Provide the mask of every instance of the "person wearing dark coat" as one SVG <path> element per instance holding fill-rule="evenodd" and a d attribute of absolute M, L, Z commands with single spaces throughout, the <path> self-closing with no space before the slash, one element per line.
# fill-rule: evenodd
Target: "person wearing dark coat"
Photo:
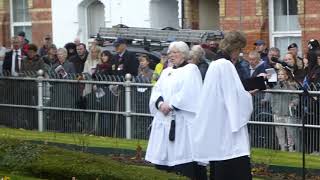
<path fill-rule="evenodd" d="M 88 57 L 88 53 L 89 54 L 86 48 L 86 45 L 82 43 L 81 43 L 76 46 L 76 50 L 77 54 L 73 55 L 69 60 L 74 64 L 76 71 L 77 75 L 79 73 L 82 73 L 84 69 L 84 65 Z"/>
<path fill-rule="evenodd" d="M 190 56 L 191 60 L 189 62 L 197 65 L 202 77 L 202 80 L 204 80 L 207 70 L 209 66 L 205 58 L 205 52 L 201 45 L 193 45 L 190 52 Z"/>
<path fill-rule="evenodd" d="M 139 62 L 134 53 L 131 52 L 127 50 L 127 47 L 125 39 L 119 38 L 114 42 L 114 46 L 117 53 L 114 58 L 115 67 L 116 69 L 117 75 L 121 75 L 124 76 L 129 73 L 130 74 L 134 76 L 137 76 L 138 74 Z"/>
<path fill-rule="evenodd" d="M 263 40 L 259 39 L 260 40 L 256 40 L 255 44 L 254 42 L 255 48 L 255 50 L 260 54 L 260 58 L 264 61 L 267 61 L 268 59 L 268 50 L 266 46 L 266 44 Z"/>
<path fill-rule="evenodd" d="M 248 72 L 249 70 L 250 77 L 256 77 L 260 75 L 262 73 L 266 73 L 265 68 L 264 62 L 265 61 L 261 60 L 260 55 L 259 53 L 255 51 L 250 51 L 248 57 L 249 67 Z"/>
<path fill-rule="evenodd" d="M 77 54 L 76 48 L 76 44 L 71 42 L 66 44 L 65 44 L 64 48 L 66 48 L 67 52 L 67 59 L 71 59 L 69 58 Z"/>
<path fill-rule="evenodd" d="M 303 85 L 306 89 L 313 91 L 319 91 L 320 89 L 320 51 L 319 47 L 315 47 L 311 48 L 309 46 L 309 51 L 307 55 L 308 63 L 308 70 L 306 76 L 304 80 Z M 319 117 L 319 111 L 320 105 L 319 98 L 313 101 L 309 98 L 304 98 L 304 107 L 307 111 L 307 124 L 315 125 L 319 125 L 320 124 Z M 308 144 L 306 151 L 308 153 L 319 153 L 320 151 L 320 130 L 318 129 L 307 129 L 306 136 L 306 144 Z M 315 39 L 311 42 L 314 43 Z"/>
<path fill-rule="evenodd" d="M 21 69 L 22 51 L 21 47 L 20 46 L 20 42 L 18 38 L 17 37 L 13 37 L 11 40 L 12 46 L 12 50 L 6 53 L 4 58 L 3 67 L 2 65 L 3 70 L 3 74 L 5 75 L 18 76 L 18 74 Z"/>
<path fill-rule="evenodd" d="M 18 33 L 17 36 L 19 40 L 21 47 L 22 51 L 22 55 L 25 56 L 26 56 L 29 48 L 29 41 L 30 40 L 26 39 L 26 35 L 24 31 L 22 31 Z"/>

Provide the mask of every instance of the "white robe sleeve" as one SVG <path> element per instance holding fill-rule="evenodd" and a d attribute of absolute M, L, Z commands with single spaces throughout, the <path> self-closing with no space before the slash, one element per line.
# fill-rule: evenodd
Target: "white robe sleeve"
<path fill-rule="evenodd" d="M 201 92 L 202 82 L 201 74 L 197 66 L 193 64 L 189 64 L 183 67 L 184 68 L 183 72 L 180 77 L 184 79 L 182 83 L 181 88 L 178 93 L 173 96 L 169 101 L 169 104 L 178 109 L 190 112 L 196 113 L 196 109 L 198 108 L 197 100 L 193 99 L 193 96 L 197 98 L 200 92 Z"/>
<path fill-rule="evenodd" d="M 156 108 L 156 104 L 155 104 L 159 97 L 162 96 L 163 96 L 161 89 L 161 85 L 164 78 L 162 77 L 166 76 L 163 74 L 167 74 L 166 71 L 163 71 L 160 76 L 158 80 L 155 84 L 153 88 L 152 87 L 152 91 L 149 102 L 149 109 L 151 114 L 154 115 L 158 112 L 158 109 Z"/>
<path fill-rule="evenodd" d="M 228 71 L 225 75 L 226 76 L 230 75 L 231 80 L 225 81 L 223 81 L 222 85 L 223 93 L 223 97 L 225 104 L 227 112 L 227 114 L 229 118 L 232 132 L 237 132 L 241 128 L 247 124 L 250 118 L 252 111 L 253 111 L 252 98 L 251 94 L 245 90 L 240 79 L 236 70 L 233 64 L 229 63 L 230 69 L 232 72 Z"/>

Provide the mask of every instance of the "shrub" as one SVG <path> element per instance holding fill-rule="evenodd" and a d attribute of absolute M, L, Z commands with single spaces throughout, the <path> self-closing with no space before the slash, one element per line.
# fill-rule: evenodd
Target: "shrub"
<path fill-rule="evenodd" d="M 174 179 L 185 179 L 184 177 L 180 177 L 174 174 L 170 174 L 151 168 L 132 166 L 117 162 L 105 156 L 100 156 L 78 152 L 75 152 L 47 146 L 43 145 L 36 145 L 21 141 L 10 139 L 0 139 L 0 160 L 1 168 L 10 171 L 19 171 L 27 174 L 31 174 L 41 178 L 58 179 L 71 179 L 73 176 L 80 180 L 96 179 L 103 180 L 101 179 L 132 180 L 142 180 L 157 179 L 161 180 Z"/>

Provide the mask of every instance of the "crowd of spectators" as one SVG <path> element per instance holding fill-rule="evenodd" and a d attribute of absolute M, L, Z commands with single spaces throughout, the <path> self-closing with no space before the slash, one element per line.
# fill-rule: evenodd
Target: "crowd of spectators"
<path fill-rule="evenodd" d="M 128 73 L 136 77 L 147 79 L 145 82 L 156 83 L 164 69 L 173 66 L 171 60 L 172 53 L 168 53 L 168 49 L 164 48 L 160 53 L 161 54 L 160 61 L 153 70 L 150 67 L 150 60 L 148 56 L 143 54 L 138 57 L 127 49 L 128 46 L 126 40 L 122 38 L 117 38 L 113 43 L 116 54 L 112 54 L 109 50 L 103 50 L 94 41 L 89 48 L 77 38 L 72 42 L 67 43 L 64 47 L 57 47 L 53 44 L 51 35 L 44 36 L 42 45 L 38 46 L 29 42 L 25 37 L 25 33 L 21 32 L 11 39 L 12 44 L 11 49 L 7 49 L 0 45 L 0 74 L 7 76 L 36 76 L 36 73 L 29 73 L 43 69 L 47 78 L 79 79 L 92 80 L 104 80 L 100 77 L 110 75 L 123 76 Z M 255 48 L 248 52 L 241 52 L 237 59 L 228 58 L 235 66 L 241 81 L 260 76 L 264 78 L 268 88 L 283 89 L 301 89 L 299 83 L 311 90 L 319 91 L 320 87 L 320 46 L 317 40 L 311 39 L 306 47 L 307 51 L 303 52 L 303 56 L 299 57 L 299 48 L 296 43 L 288 44 L 287 51 L 283 57 L 280 56 L 280 50 L 276 47 L 268 47 L 264 40 L 256 40 L 254 44 Z M 207 41 L 209 42 L 190 47 L 189 52 L 188 62 L 197 65 L 203 80 L 210 62 L 225 56 L 224 52 L 219 49 L 219 41 Z M 277 104 L 280 102 L 294 109 L 298 109 L 303 99 L 297 98 L 287 97 L 285 101 L 276 96 L 270 97 L 264 95 L 259 99 L 262 103 L 269 102 L 271 110 L 273 108 L 274 121 L 285 122 L 301 122 L 301 116 L 292 121 L 293 116 L 291 111 L 287 109 L 280 112 L 274 112 L 275 109 L 281 110 Z M 292 130 L 277 128 L 276 133 L 281 150 L 287 150 L 292 151 L 297 150 L 297 132 L 293 133 Z M 97 86 L 87 84 L 79 90 L 78 95 L 84 97 L 98 90 Z M 310 119 L 317 119 L 308 123 L 316 125 L 319 121 L 317 113 L 310 114 Z M 276 72 L 278 77 L 276 81 L 270 81 L 270 68 Z M 312 151 L 319 151 L 319 145 L 316 145 Z M 317 112 L 316 108 L 309 111 Z M 312 140 L 319 141 L 319 138 Z"/>

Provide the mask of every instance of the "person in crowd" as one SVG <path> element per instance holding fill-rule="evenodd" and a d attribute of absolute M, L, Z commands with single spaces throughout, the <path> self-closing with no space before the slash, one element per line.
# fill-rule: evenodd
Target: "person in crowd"
<path fill-rule="evenodd" d="M 87 50 L 86 45 L 82 43 L 81 43 L 76 46 L 76 48 L 77 54 L 71 57 L 70 58 L 70 62 L 74 63 L 76 69 L 76 73 L 79 74 L 83 72 L 84 71 L 84 67 L 85 63 L 86 62 L 88 58 L 88 54 L 89 54 Z"/>
<path fill-rule="evenodd" d="M 113 44 L 117 53 L 117 55 L 115 55 L 115 64 L 118 76 L 119 75 L 120 75 L 124 76 L 129 73 L 130 74 L 137 77 L 138 73 L 139 62 L 137 59 L 134 53 L 131 52 L 127 50 L 127 48 L 126 41 L 122 38 L 117 38 Z"/>
<path fill-rule="evenodd" d="M 64 48 L 67 49 L 67 59 L 70 60 L 72 56 L 73 56 L 77 55 L 76 46 L 77 45 L 71 42 L 66 44 L 65 44 Z"/>
<path fill-rule="evenodd" d="M 219 48 L 219 42 L 218 41 L 210 40 L 208 43 L 209 48 L 212 52 L 216 54 L 218 52 Z"/>
<path fill-rule="evenodd" d="M 7 53 L 7 49 L 3 46 L 2 45 L 0 42 L 0 75 L 2 75 L 2 71 L 3 67 L 1 66 L 3 66 L 3 62 L 5 57 L 6 51 Z"/>
<path fill-rule="evenodd" d="M 48 54 L 49 50 L 50 46 L 51 48 L 52 43 L 52 39 L 50 35 L 46 35 L 43 39 L 43 44 L 41 48 L 40 46 L 38 53 L 40 57 L 42 57 Z"/>
<path fill-rule="evenodd" d="M 267 59 L 268 54 L 268 50 L 266 46 L 266 43 L 262 40 L 258 39 L 260 40 L 256 40 L 255 44 L 254 42 L 255 48 L 255 50 L 259 53 L 261 58 L 263 61 L 267 61 L 268 57 Z"/>
<path fill-rule="evenodd" d="M 318 40 L 314 39 L 310 39 L 308 42 L 308 45 L 307 46 L 309 51 L 315 51 L 319 49 L 320 48 L 320 44 L 319 44 Z"/>
<path fill-rule="evenodd" d="M 308 61 L 308 70 L 306 76 L 304 80 L 304 84 L 308 85 L 308 88 L 309 86 L 311 90 L 319 90 L 320 88 L 320 53 L 320 49 L 319 49 L 315 51 L 309 51 L 306 58 Z M 313 87 L 312 85 L 313 83 Z"/>
<path fill-rule="evenodd" d="M 178 172 L 182 175 L 195 179 L 197 176 L 197 172 L 204 172 L 195 170 L 199 167 L 193 160 L 193 155 L 191 139 L 192 138 L 190 133 L 193 128 L 190 124 L 194 121 L 197 105 L 192 98 L 200 92 L 202 84 L 202 80 L 201 75 L 196 65 L 187 63 L 189 56 L 189 48 L 187 44 L 181 41 L 177 42 L 172 42 L 169 46 L 168 52 L 171 60 L 174 66 L 164 69 L 159 79 L 153 88 L 149 104 L 151 113 L 154 117 L 145 159 L 154 164 L 157 169 L 169 171 Z M 206 172 L 202 174 L 206 177 Z M 201 169 L 205 170 L 204 165 Z"/>
<path fill-rule="evenodd" d="M 249 62 L 249 69 L 248 69 L 250 72 L 250 77 L 256 77 L 260 75 L 262 74 L 260 73 L 266 73 L 265 68 L 264 62 L 265 61 L 261 60 L 260 54 L 256 51 L 250 51 L 248 55 L 247 61 Z"/>
<path fill-rule="evenodd" d="M 140 64 L 139 66 L 138 73 L 138 77 L 144 81 L 151 82 L 152 74 L 153 76 L 153 71 L 149 66 L 150 62 L 150 58 L 147 55 L 143 54 L 141 55 L 140 55 L 138 59 Z"/>
<path fill-rule="evenodd" d="M 46 69 L 44 63 L 40 58 L 40 57 L 37 53 L 38 49 L 36 45 L 34 44 L 29 44 L 28 52 L 26 57 L 21 61 L 21 73 L 25 76 L 32 76 L 36 77 L 37 76 L 36 72 L 41 69 L 45 71 L 46 71 Z"/>
<path fill-rule="evenodd" d="M 241 81 L 245 81 L 243 80 L 250 78 L 250 75 L 248 71 L 247 70 L 249 66 L 249 65 L 248 61 L 244 59 L 243 54 L 244 53 L 240 53 L 238 59 L 232 59 L 232 63 L 233 63 L 236 69 L 241 80 Z"/>
<path fill-rule="evenodd" d="M 213 62 L 211 61 L 215 60 L 216 54 L 217 53 L 212 52 L 213 51 L 209 48 L 211 47 L 206 43 L 202 43 L 204 44 L 201 44 L 201 46 L 205 52 L 205 57 L 209 62 Z M 215 51 L 217 52 L 219 50 Z"/>
<path fill-rule="evenodd" d="M 76 46 L 80 45 L 81 43 L 81 41 L 79 37 L 76 37 L 74 40 L 74 44 L 76 44 Z"/>
<path fill-rule="evenodd" d="M 297 56 L 298 64 L 301 63 L 302 63 L 303 58 L 301 57 L 299 57 L 298 53 L 299 49 L 297 44 L 296 43 L 292 43 L 287 47 L 289 48 L 287 48 L 289 52 L 291 52 L 296 58 Z"/>
<path fill-rule="evenodd" d="M 85 63 L 83 72 L 82 72 L 85 77 L 85 79 L 91 79 L 92 77 L 92 76 L 96 70 L 97 65 L 100 63 L 101 59 L 101 48 L 97 46 L 92 46 L 90 50 L 87 61 Z M 85 87 L 83 91 L 83 95 L 84 97 L 92 92 L 92 84 L 85 84 Z"/>
<path fill-rule="evenodd" d="M 274 47 L 273 47 L 271 48 L 270 48 L 268 52 L 267 61 L 265 61 L 265 67 L 266 69 L 270 68 L 274 68 L 276 70 L 280 69 L 281 67 L 279 64 L 271 60 L 274 58 L 279 59 L 280 57 L 280 50 L 278 48 Z"/>
<path fill-rule="evenodd" d="M 53 44 L 52 44 L 48 47 L 48 51 L 47 55 L 46 55 L 41 58 L 44 63 L 45 63 L 47 67 L 46 67 L 48 70 L 51 69 L 54 65 L 58 63 L 57 51 L 57 47 Z"/>
<path fill-rule="evenodd" d="M 21 31 L 22 32 L 19 32 L 17 36 L 20 43 L 20 44 L 22 51 L 22 55 L 25 56 L 27 55 L 29 45 L 29 41 L 30 40 L 26 39 L 26 35 L 25 32 Z"/>
<path fill-rule="evenodd" d="M 106 75 L 113 75 L 115 70 L 115 64 L 114 66 L 112 62 L 113 60 L 113 56 L 110 51 L 106 50 L 101 53 L 100 61 L 97 65 L 95 70 L 95 74 L 94 72 L 93 77 L 96 77 L 97 75 L 101 76 Z"/>
<path fill-rule="evenodd" d="M 45 71 L 46 73 L 46 69 L 44 63 L 41 59 L 37 53 L 38 49 L 36 45 L 34 44 L 29 44 L 27 55 L 21 62 L 21 71 L 20 75 L 24 76 L 33 77 L 37 77 L 37 71 L 41 69 Z M 23 89 L 24 95 L 23 102 L 24 100 L 23 104 L 36 105 L 38 102 L 37 86 L 36 82 L 28 82 L 22 81 L 21 84 L 21 89 Z M 26 111 L 23 116 L 25 116 L 25 118 L 30 124 L 31 125 L 32 123 L 33 128 L 36 128 L 35 124 L 37 123 L 35 117 L 35 111 Z"/>
<path fill-rule="evenodd" d="M 57 51 L 58 62 L 54 65 L 52 69 L 55 76 L 53 77 L 58 78 L 71 78 L 70 76 L 76 73 L 75 68 L 73 63 L 68 61 L 67 56 L 68 56 L 68 52 L 66 48 L 59 48 Z"/>
<path fill-rule="evenodd" d="M 81 73 L 88 74 L 89 74 L 91 77 L 93 73 L 94 73 L 96 69 L 95 69 L 98 64 L 100 63 L 101 59 L 101 48 L 97 46 L 92 46 L 94 47 L 91 47 L 88 57 L 88 58 L 85 63 L 83 72 Z"/>
<path fill-rule="evenodd" d="M 51 97 L 50 106 L 54 107 L 69 108 L 75 108 L 77 100 L 79 96 L 78 88 L 78 84 L 72 84 L 64 82 L 51 82 L 50 93 Z M 67 59 L 68 53 L 67 48 L 59 48 L 57 51 L 58 62 L 53 66 L 52 71 L 49 75 L 50 78 L 63 79 L 75 79 L 75 68 L 72 62 Z M 73 130 L 77 127 L 73 124 L 75 123 L 75 113 L 67 111 L 67 112 L 56 110 L 49 113 L 50 118 L 48 122 L 48 127 L 55 128 L 56 131 L 63 132 Z"/>
<path fill-rule="evenodd" d="M 201 45 L 193 45 L 190 52 L 190 59 L 189 63 L 192 63 L 198 66 L 199 69 L 203 80 L 204 80 L 205 76 L 207 70 L 209 65 L 206 60 L 205 57 L 205 52 Z"/>
<path fill-rule="evenodd" d="M 228 59 L 233 63 L 235 67 L 242 82 L 247 79 L 250 78 L 250 75 L 248 71 L 249 65 L 248 61 L 243 58 L 243 54 L 241 51 L 239 54 L 236 58 L 236 59 L 230 57 L 230 56 L 226 51 L 225 49 L 221 49 L 221 47 L 217 54 L 215 58 L 215 60 L 223 58 Z"/>
<path fill-rule="evenodd" d="M 303 61 L 302 59 L 303 63 L 304 70 L 307 74 L 308 70 L 308 63 L 309 65 L 307 55 L 309 53 L 305 52 L 307 53 L 304 53 L 303 57 Z"/>
<path fill-rule="evenodd" d="M 3 74 L 6 75 L 17 76 L 21 69 L 21 60 L 23 59 L 23 55 L 22 51 L 18 37 L 13 37 L 11 40 L 12 46 L 12 50 L 8 51 L 5 55 L 4 61 L 3 64 Z"/>
<path fill-rule="evenodd" d="M 168 67 L 170 63 L 169 64 L 168 56 L 167 51 L 168 53 L 168 48 L 164 48 L 161 52 L 160 62 L 156 65 L 152 78 L 152 81 L 151 81 L 153 85 L 156 83 L 160 76 L 163 70 Z"/>
<path fill-rule="evenodd" d="M 306 73 L 303 66 L 302 61 L 298 60 L 294 53 L 293 54 L 290 50 L 285 56 L 284 58 L 284 62 L 290 66 L 291 66 L 292 71 L 294 75 L 294 79 L 295 78 L 301 83 L 302 83 L 306 74 Z M 301 63 L 298 63 L 299 62 Z"/>
<path fill-rule="evenodd" d="M 297 108 L 298 102 L 299 104 L 299 99 L 298 95 L 294 94 L 273 93 L 271 96 L 271 105 L 273 113 L 274 122 L 281 123 L 297 123 L 294 112 Z M 298 145 L 296 128 L 292 127 L 276 126 L 276 134 L 281 151 L 285 151 L 289 150 L 289 152 L 294 152 L 294 146 Z M 278 81 L 277 85 L 273 87 L 273 89 L 292 90 L 297 90 L 298 86 L 292 78 L 292 75 L 288 74 L 293 72 L 289 70 L 281 69 L 278 72 Z"/>
<path fill-rule="evenodd" d="M 210 179 L 221 180 L 233 179 L 252 180 L 251 172 L 250 157 L 250 146 L 248 134 L 247 124 L 250 118 L 253 109 L 252 102 L 252 97 L 250 93 L 245 90 L 231 59 L 238 59 L 241 49 L 246 46 L 246 39 L 244 34 L 238 31 L 232 31 L 227 34 L 220 44 L 220 47 L 224 55 L 230 59 L 221 58 L 210 63 L 204 82 L 200 97 L 198 102 L 192 102 L 192 104 L 198 104 L 197 109 L 197 118 L 190 124 L 191 128 L 191 135 L 193 143 L 194 159 L 197 161 L 210 161 Z"/>
<path fill-rule="evenodd" d="M 307 55 L 308 63 L 308 70 L 306 76 L 304 80 L 303 85 L 306 89 L 313 91 L 319 91 L 320 89 L 320 49 L 312 49 L 314 48 L 310 49 Z M 319 107 L 320 105 L 319 100 L 319 96 L 315 97 L 312 100 L 311 97 L 305 97 L 304 100 L 304 106 L 307 111 L 307 124 L 315 125 L 319 125 L 320 124 L 319 119 Z M 309 153 L 319 153 L 320 151 L 320 136 L 319 129 L 308 129 L 306 135 L 306 141 L 307 147 L 306 151 Z"/>

